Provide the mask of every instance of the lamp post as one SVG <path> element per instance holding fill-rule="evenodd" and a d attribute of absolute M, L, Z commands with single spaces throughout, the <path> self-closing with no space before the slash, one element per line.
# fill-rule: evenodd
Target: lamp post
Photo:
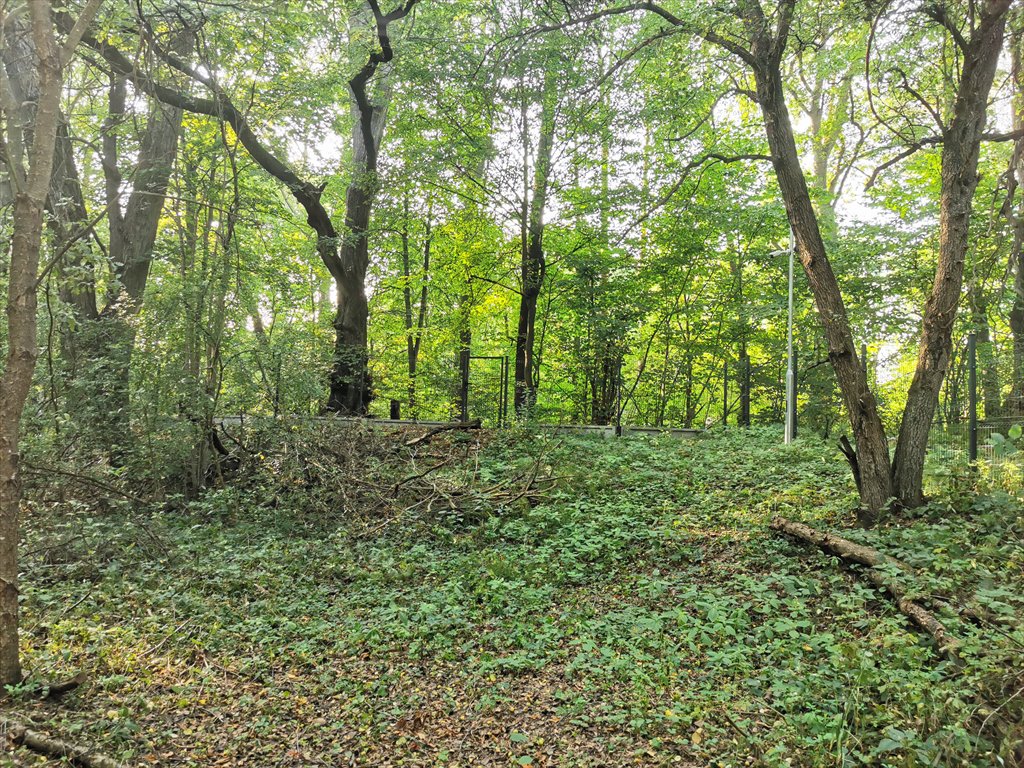
<path fill-rule="evenodd" d="M 796 436 L 797 427 L 796 412 L 796 360 L 793 341 L 794 305 L 794 273 L 795 239 L 794 232 L 790 226 L 789 235 L 789 246 L 787 250 L 771 252 L 771 256 L 788 255 L 788 311 L 787 334 L 787 365 L 785 381 L 785 399 L 784 440 L 785 444 L 790 444 Z"/>

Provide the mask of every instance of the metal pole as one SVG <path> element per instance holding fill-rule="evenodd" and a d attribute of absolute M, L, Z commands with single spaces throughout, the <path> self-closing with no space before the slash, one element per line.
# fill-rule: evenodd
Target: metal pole
<path fill-rule="evenodd" d="M 746 427 L 750 427 L 750 395 L 751 373 L 751 365 L 749 356 L 744 351 L 741 357 L 741 388 L 740 411 L 739 421 L 741 426 Z"/>
<path fill-rule="evenodd" d="M 729 363 L 726 359 L 723 365 L 723 426 L 728 426 L 729 408 Z"/>
<path fill-rule="evenodd" d="M 794 357 L 793 346 L 794 298 L 794 268 L 795 238 L 792 228 L 790 228 L 789 251 L 788 294 L 787 366 L 786 377 L 786 410 L 784 443 L 789 445 L 795 437 L 796 414 Z"/>
<path fill-rule="evenodd" d="M 969 427 L 968 446 L 969 460 L 972 464 L 977 461 L 978 455 L 977 380 L 976 336 L 973 332 L 968 336 L 968 371 Z"/>
<path fill-rule="evenodd" d="M 621 436 L 622 432 L 622 426 L 621 422 L 622 412 L 622 367 L 623 361 L 620 359 L 618 363 L 617 374 L 616 399 L 616 419 L 615 436 Z"/>
<path fill-rule="evenodd" d="M 800 352 L 795 349 L 793 351 L 793 391 L 790 395 L 793 405 L 793 413 L 789 415 L 793 418 L 793 426 L 790 432 L 793 436 L 793 439 L 797 439 L 797 384 L 800 380 Z"/>

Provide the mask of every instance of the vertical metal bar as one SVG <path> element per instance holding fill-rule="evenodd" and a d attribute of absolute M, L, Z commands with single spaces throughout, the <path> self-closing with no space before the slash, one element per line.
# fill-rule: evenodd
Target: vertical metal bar
<path fill-rule="evenodd" d="M 723 365 L 723 426 L 728 426 L 729 406 L 729 363 L 727 358 Z"/>
<path fill-rule="evenodd" d="M 616 425 L 615 432 L 616 436 L 621 436 L 622 432 L 622 427 L 621 423 L 622 411 L 622 360 L 620 359 L 618 363 L 617 373 L 616 396 Z"/>
<path fill-rule="evenodd" d="M 793 435 L 793 439 L 797 439 L 797 383 L 800 370 L 800 354 L 795 348 L 793 351 L 793 391 L 790 395 L 790 401 L 793 402 L 793 411 L 792 415 L 793 421 L 793 426 L 789 432 Z"/>
<path fill-rule="evenodd" d="M 504 390 L 502 394 L 502 403 L 503 417 L 502 419 L 503 425 L 508 423 L 508 406 L 509 390 L 510 386 L 509 379 L 510 367 L 509 358 L 506 354 L 503 358 L 504 373 L 502 377 L 504 386 Z"/>
<path fill-rule="evenodd" d="M 968 446 L 969 462 L 977 462 L 978 454 L 977 381 L 976 335 L 972 332 L 968 337 L 968 393 L 969 425 Z"/>

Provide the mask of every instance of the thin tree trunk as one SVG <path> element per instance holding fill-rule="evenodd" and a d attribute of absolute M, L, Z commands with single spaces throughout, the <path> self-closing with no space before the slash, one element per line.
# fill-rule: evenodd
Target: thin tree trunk
<path fill-rule="evenodd" d="M 1024 416 L 1024 193 L 1024 136 L 1015 140 L 1010 170 L 1011 176 L 1010 183 L 1016 196 L 1008 200 L 1007 213 L 1011 219 L 1013 230 L 1013 241 L 1010 263 L 1013 274 L 1013 285 L 1014 297 L 1009 319 L 1013 348 L 1013 378 L 1006 408 L 1015 416 Z M 1019 21 L 1012 26 L 1011 33 L 1012 82 L 1014 87 L 1013 104 L 1013 131 L 1024 132 L 1024 25 Z"/>
<path fill-rule="evenodd" d="M 7 134 L 0 139 L 0 153 L 9 158 L 13 176 L 14 210 L 6 309 L 8 340 L 7 360 L 0 380 L 0 685 L 12 685 L 21 681 L 19 650 L 18 568 L 17 553 L 21 491 L 19 456 L 22 414 L 30 391 L 37 355 L 37 276 L 42 246 L 43 220 L 52 174 L 60 116 L 62 54 L 54 35 L 51 4 L 46 0 L 31 0 L 26 4 L 35 48 L 34 63 L 37 72 L 38 96 L 30 129 L 22 133 L 17 115 L 19 107 L 6 87 L 7 78 L 0 78 L 0 106 L 6 114 Z M 80 26 L 90 21 L 98 9 L 99 0 L 91 0 L 81 13 Z M 74 49 L 74 39 L 68 41 L 68 50 Z M 0 31 L 0 44 L 5 44 L 4 33 Z M 0 29 L 5 29 L 4 19 L 0 17 Z"/>
<path fill-rule="evenodd" d="M 431 213 L 429 207 L 425 227 L 425 238 L 423 246 L 421 282 L 416 312 L 414 317 L 414 294 L 412 282 L 410 236 L 408 230 L 409 210 L 408 195 L 404 201 L 404 227 L 401 234 L 402 246 L 404 317 L 405 323 L 408 372 L 408 404 L 411 418 L 418 419 L 417 386 L 417 373 L 422 337 L 426 321 L 432 233 Z"/>

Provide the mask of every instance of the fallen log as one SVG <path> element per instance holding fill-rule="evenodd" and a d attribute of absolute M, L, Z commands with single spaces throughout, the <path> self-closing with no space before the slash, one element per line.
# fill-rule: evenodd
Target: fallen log
<path fill-rule="evenodd" d="M 875 586 L 889 593 L 902 613 L 933 638 L 941 656 L 959 664 L 958 652 L 961 644 L 934 615 L 919 603 L 907 596 L 907 590 L 891 573 L 880 569 L 888 567 L 907 573 L 908 568 L 897 560 L 874 549 L 848 540 L 833 534 L 820 532 L 807 525 L 776 516 L 770 523 L 771 528 L 792 537 L 812 544 L 847 561 L 868 567 L 861 573 Z"/>
<path fill-rule="evenodd" d="M 4 735 L 16 746 L 20 746 L 47 757 L 66 759 L 81 768 L 121 768 L 122 764 L 118 761 L 95 752 L 87 748 L 45 735 L 15 721 L 0 718 L 0 734 Z"/>
<path fill-rule="evenodd" d="M 418 446 L 427 442 L 438 434 L 448 431 L 481 429 L 481 422 L 480 418 L 465 422 L 455 422 L 436 427 L 430 430 L 421 436 L 406 442 L 405 447 L 410 448 Z"/>

